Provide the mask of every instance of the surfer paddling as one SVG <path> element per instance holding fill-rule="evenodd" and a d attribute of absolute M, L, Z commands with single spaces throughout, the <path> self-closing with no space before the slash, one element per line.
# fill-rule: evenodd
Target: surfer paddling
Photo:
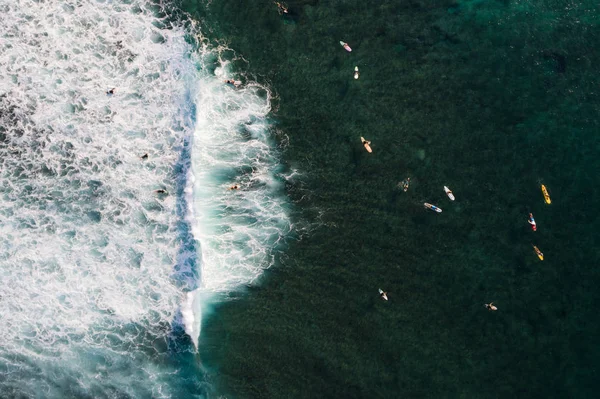
<path fill-rule="evenodd" d="M 382 299 L 386 301 L 388 301 L 387 293 L 385 292 L 381 289 L 379 289 L 379 294 Z"/>
<path fill-rule="evenodd" d="M 455 197 L 451 190 L 446 186 L 444 186 L 444 190 L 450 200 L 453 201 L 455 200 Z"/>
<path fill-rule="evenodd" d="M 230 79 L 226 79 L 224 82 L 227 84 L 228 84 L 232 85 L 236 87 L 240 85 L 241 83 L 241 81 L 238 81 Z"/>
<path fill-rule="evenodd" d="M 275 1 L 274 3 L 277 5 L 279 14 L 288 14 L 288 9 L 286 6 L 279 2 Z"/>
<path fill-rule="evenodd" d="M 493 302 L 492 302 L 488 304 L 483 305 L 490 311 L 496 311 L 498 310 L 496 306 L 493 305 Z"/>
<path fill-rule="evenodd" d="M 537 226 L 532 214 L 533 213 L 529 213 L 528 223 L 531 225 L 533 231 L 535 231 L 537 230 Z"/>
<path fill-rule="evenodd" d="M 370 153 L 372 153 L 372 150 L 370 146 L 371 142 L 364 139 L 364 137 L 360 137 L 362 143 L 366 150 Z"/>
<path fill-rule="evenodd" d="M 340 44 L 346 51 L 351 52 L 352 50 L 350 46 L 348 45 L 349 44 L 343 41 L 338 42 L 340 43 Z"/>

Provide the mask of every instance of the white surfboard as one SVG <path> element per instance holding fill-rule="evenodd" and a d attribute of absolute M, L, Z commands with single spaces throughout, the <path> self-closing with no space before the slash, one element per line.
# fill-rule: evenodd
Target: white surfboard
<path fill-rule="evenodd" d="M 455 199 L 455 197 L 450 189 L 446 186 L 444 186 L 444 190 L 449 198 L 450 200 L 454 201 Z"/>
<path fill-rule="evenodd" d="M 387 294 L 381 289 L 378 290 L 380 295 L 383 299 L 387 301 L 388 299 Z"/>

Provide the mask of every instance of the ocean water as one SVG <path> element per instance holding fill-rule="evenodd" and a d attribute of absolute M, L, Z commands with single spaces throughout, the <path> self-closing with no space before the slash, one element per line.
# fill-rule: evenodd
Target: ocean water
<path fill-rule="evenodd" d="M 597 1 L 288 1 L 289 14 L 280 14 L 274 2 L 213 1 L 209 3 L 186 0 L 181 6 L 203 25 L 207 35 L 218 38 L 244 57 L 231 61 L 232 70 L 249 71 L 272 91 L 272 117 L 283 136 L 283 167 L 298 172 L 284 186 L 292 203 L 288 215 L 297 229 L 273 265 L 247 288 L 214 307 L 203 320 L 199 354 L 217 392 L 236 398 L 349 398 L 400 397 L 417 398 L 596 397 L 600 354 L 595 343 L 600 324 L 595 307 L 598 300 L 598 194 L 600 102 L 597 72 L 600 17 Z M 540 184 L 548 186 L 553 204 L 544 204 Z M 360 144 L 361 135 L 372 142 L 373 154 L 368 154 Z M 409 176 L 412 184 L 405 194 L 396 185 Z M 441 215 L 423 208 L 424 201 L 443 208 Z M 526 221 L 532 211 L 539 229 L 534 233 Z M 444 184 L 454 191 L 457 201 L 451 202 L 443 192 Z M 536 244 L 546 255 L 540 262 L 531 247 Z M 387 290 L 390 301 L 382 302 L 376 289 Z M 487 312 L 484 303 L 494 302 L 499 311 Z M 342 39 L 353 48 L 350 54 L 338 44 Z M 354 67 L 359 66 L 360 79 L 353 79 Z"/>
<path fill-rule="evenodd" d="M 187 18 L 175 6 L 151 1 L 16 1 L 0 1 L 0 273 L 2 280 L 0 286 L 0 396 L 10 398 L 172 398 L 206 397 L 212 393 L 210 379 L 197 356 L 202 315 L 214 301 L 225 300 L 231 291 L 252 282 L 269 265 L 292 228 L 282 187 L 287 178 L 279 164 L 275 127 L 269 119 L 272 95 L 267 87 L 237 72 L 245 86 L 236 90 L 224 83 L 236 54 L 218 41 L 203 36 L 200 24 Z M 241 187 L 234 192 L 227 189 L 235 183 Z"/>
<path fill-rule="evenodd" d="M 0 398 L 373 398 L 386 397 L 431 398 L 591 398 L 598 392 L 598 282 L 598 194 L 600 102 L 598 92 L 600 5 L 591 1 L 416 1 L 298 0 L 286 2 L 290 12 L 282 15 L 273 2 L 108 0 L 0 1 L 0 316 Z M 553 204 L 544 205 L 540 184 L 548 186 Z M 423 208 L 424 201 L 443 208 L 441 215 Z M 534 233 L 526 222 L 531 211 L 539 228 Z M 359 137 L 371 140 L 372 155 L 363 149 Z M 442 191 L 447 184 L 457 198 L 451 203 Z M 409 191 L 399 191 L 398 183 L 410 176 Z M 544 251 L 544 262 L 535 257 L 532 244 Z M 379 299 L 377 288 L 388 291 L 389 302 Z M 489 313 L 483 305 L 493 301 L 499 311 Z M 346 53 L 338 41 L 347 41 L 354 51 Z M 227 78 L 241 81 L 238 88 L 224 83 Z"/>

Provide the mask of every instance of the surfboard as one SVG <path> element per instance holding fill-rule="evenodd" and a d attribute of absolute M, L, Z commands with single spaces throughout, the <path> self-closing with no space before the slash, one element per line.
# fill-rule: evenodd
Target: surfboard
<path fill-rule="evenodd" d="M 388 298 L 385 292 L 381 289 L 378 290 L 380 295 L 383 299 L 387 301 L 388 299 Z"/>
<path fill-rule="evenodd" d="M 451 190 L 446 186 L 444 186 L 444 190 L 449 198 L 450 200 L 454 201 L 455 199 L 455 198 Z"/>
<path fill-rule="evenodd" d="M 372 150 L 370 146 L 370 141 L 365 140 L 364 137 L 360 137 L 361 139 L 361 141 L 365 148 L 369 153 L 372 153 Z"/>
<path fill-rule="evenodd" d="M 537 246 L 533 245 L 534 250 L 539 259 L 543 261 L 544 260 L 544 256 L 542 252 L 541 252 Z"/>
<path fill-rule="evenodd" d="M 442 209 L 434 205 L 428 203 L 424 203 L 424 206 L 429 209 L 434 210 L 436 212 L 441 213 L 442 211 Z"/>
<path fill-rule="evenodd" d="M 543 185 L 542 183 L 541 188 L 546 204 L 551 204 L 551 200 L 545 185 Z"/>
<path fill-rule="evenodd" d="M 346 51 L 351 52 L 352 50 L 348 44 L 342 41 L 340 41 L 340 43 L 344 48 Z"/>

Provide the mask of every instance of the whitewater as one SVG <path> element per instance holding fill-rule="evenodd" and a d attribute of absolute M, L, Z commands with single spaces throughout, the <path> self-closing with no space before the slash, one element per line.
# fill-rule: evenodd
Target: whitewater
<path fill-rule="evenodd" d="M 229 69 L 235 54 L 224 45 L 212 44 L 200 34 L 200 27 L 161 5 L 143 0 L 116 1 L 56 0 L 52 1 L 0 0 L 0 286 L 0 397 L 79 398 L 145 397 L 166 398 L 206 396 L 206 381 L 196 351 L 201 342 L 202 311 L 213 302 L 226 299 L 228 293 L 250 283 L 273 263 L 277 248 L 293 228 L 287 216 L 283 187 L 286 178 L 279 164 L 273 124 L 269 119 L 272 95 L 268 89 Z M 244 83 L 238 89 L 222 82 L 234 77 Z"/>

